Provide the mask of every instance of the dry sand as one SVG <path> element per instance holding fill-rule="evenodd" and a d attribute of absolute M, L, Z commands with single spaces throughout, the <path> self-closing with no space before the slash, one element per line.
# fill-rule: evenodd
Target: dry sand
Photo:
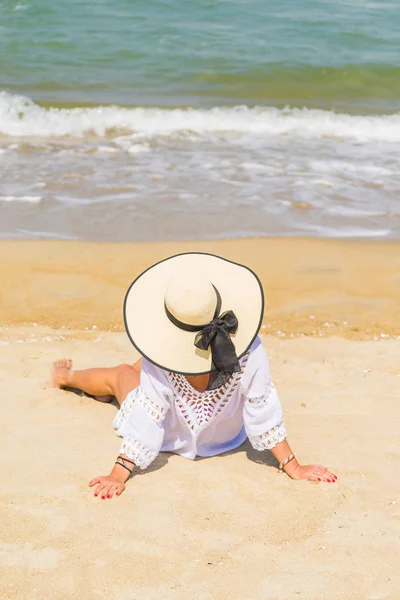
<path fill-rule="evenodd" d="M 195 598 L 207 600 L 375 600 L 399 598 L 400 502 L 399 468 L 400 390 L 399 289 L 399 247 L 393 244 L 350 244 L 294 239 L 196 245 L 202 250 L 218 252 L 249 263 L 261 273 L 269 301 L 264 322 L 293 340 L 270 336 L 263 338 L 283 405 L 289 440 L 300 460 L 323 462 L 339 476 L 336 485 L 295 482 L 277 473 L 273 457 L 253 451 L 247 443 L 237 451 L 218 457 L 193 461 L 163 453 L 147 472 L 134 476 L 122 497 L 109 501 L 96 500 L 86 484 L 93 476 L 108 472 L 120 444 L 110 424 L 117 408 L 46 386 L 50 363 L 58 357 L 72 356 L 77 367 L 99 366 L 134 360 L 135 354 L 124 334 L 104 329 L 120 327 L 120 305 L 125 286 L 138 270 L 163 255 L 195 247 L 188 244 L 144 246 L 14 242 L 0 244 L 2 295 L 0 302 L 0 370 L 3 409 L 0 439 L 1 513 L 0 550 L 0 599 L 43 600 L 55 599 L 168 600 Z"/>

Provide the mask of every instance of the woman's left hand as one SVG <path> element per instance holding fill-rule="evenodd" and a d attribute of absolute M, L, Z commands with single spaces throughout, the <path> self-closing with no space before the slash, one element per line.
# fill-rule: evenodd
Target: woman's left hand
<path fill-rule="evenodd" d="M 122 494 L 126 487 L 124 482 L 110 475 L 107 476 L 100 476 L 93 479 L 88 483 L 90 487 L 97 485 L 94 492 L 94 496 L 98 496 L 101 495 L 101 499 L 112 498 L 114 494 L 118 496 Z"/>
<path fill-rule="evenodd" d="M 297 463 L 292 470 L 290 467 L 290 463 L 289 462 L 285 468 L 285 470 L 292 479 L 299 480 L 319 481 L 324 482 L 336 482 L 337 476 L 330 472 L 326 467 L 319 465 L 307 465 L 303 466 Z"/>

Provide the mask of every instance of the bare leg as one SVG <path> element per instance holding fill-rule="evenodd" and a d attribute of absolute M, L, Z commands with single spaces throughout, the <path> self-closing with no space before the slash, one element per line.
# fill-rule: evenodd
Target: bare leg
<path fill-rule="evenodd" d="M 140 379 L 140 360 L 134 366 L 126 365 L 120 365 L 116 367 L 108 368 L 96 368 L 84 370 L 72 370 L 72 361 L 64 359 L 53 363 L 52 383 L 53 387 L 72 387 L 80 389 L 101 401 L 108 402 L 115 396 L 120 403 L 124 400 L 127 394 L 133 389 L 139 385 Z"/>

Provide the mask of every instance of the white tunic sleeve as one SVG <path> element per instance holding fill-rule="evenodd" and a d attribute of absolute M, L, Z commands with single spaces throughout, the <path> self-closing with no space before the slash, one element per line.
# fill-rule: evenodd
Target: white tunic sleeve
<path fill-rule="evenodd" d="M 268 358 L 258 337 L 251 347 L 250 354 L 242 380 L 242 393 L 245 398 L 243 412 L 244 423 L 249 440 L 254 449 L 259 450 L 271 449 L 286 438 L 286 432 L 283 420 L 282 409 L 277 392 L 271 378 Z"/>
<path fill-rule="evenodd" d="M 128 394 L 114 420 L 113 424 L 118 436 L 123 438 L 119 453 L 124 454 L 134 462 L 141 469 L 147 468 L 159 453 L 163 441 L 164 433 L 162 423 L 170 406 L 171 394 L 164 371 L 143 358 L 140 377 L 140 385 Z"/>

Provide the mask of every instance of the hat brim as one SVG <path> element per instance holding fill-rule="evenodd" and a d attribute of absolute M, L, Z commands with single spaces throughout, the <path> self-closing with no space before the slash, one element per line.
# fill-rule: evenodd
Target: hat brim
<path fill-rule="evenodd" d="M 221 313 L 230 310 L 234 312 L 238 320 L 239 325 L 236 333 L 231 336 L 238 358 L 245 354 L 258 334 L 262 322 L 264 307 L 264 297 L 261 282 L 255 273 L 247 267 L 215 255 L 204 253 L 183 253 L 168 258 L 153 265 L 136 278 L 128 289 L 124 303 L 124 319 L 126 331 L 131 342 L 141 355 L 157 366 L 169 371 L 187 375 L 207 374 L 211 369 L 211 350 L 203 351 L 194 346 L 195 333 L 181 330 L 170 321 L 166 314 L 164 304 L 166 288 L 171 276 L 182 270 L 191 270 L 211 282 L 219 291 L 222 301 Z"/>

